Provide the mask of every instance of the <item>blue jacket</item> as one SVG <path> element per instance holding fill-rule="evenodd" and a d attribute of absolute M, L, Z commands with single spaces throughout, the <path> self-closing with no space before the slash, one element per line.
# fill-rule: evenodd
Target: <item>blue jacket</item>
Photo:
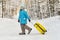
<path fill-rule="evenodd" d="M 25 10 L 20 10 L 19 12 L 19 16 L 18 20 L 20 21 L 20 24 L 27 24 L 27 19 L 30 20 L 30 18 Z"/>

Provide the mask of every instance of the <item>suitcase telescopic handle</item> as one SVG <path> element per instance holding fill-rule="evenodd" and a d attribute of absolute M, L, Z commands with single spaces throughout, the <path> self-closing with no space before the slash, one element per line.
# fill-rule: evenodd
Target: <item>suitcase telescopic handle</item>
<path fill-rule="evenodd" d="M 31 23 L 33 25 L 34 25 L 32 21 Z"/>

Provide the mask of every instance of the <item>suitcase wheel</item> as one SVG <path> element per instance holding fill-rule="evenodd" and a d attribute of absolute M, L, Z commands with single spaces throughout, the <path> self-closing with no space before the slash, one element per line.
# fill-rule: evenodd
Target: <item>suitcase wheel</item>
<path fill-rule="evenodd" d="M 47 30 L 44 31 L 47 32 Z"/>
<path fill-rule="evenodd" d="M 44 35 L 46 33 L 41 33 Z"/>

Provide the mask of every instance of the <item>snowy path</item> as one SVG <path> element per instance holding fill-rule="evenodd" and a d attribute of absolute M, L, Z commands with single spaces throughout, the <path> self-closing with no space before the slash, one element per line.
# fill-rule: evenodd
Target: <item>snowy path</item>
<path fill-rule="evenodd" d="M 16 22 L 18 21 L 14 19 L 10 19 L 4 18 L 5 19 L 0 18 L 0 40 L 60 40 L 60 17 L 58 16 L 50 18 L 39 20 L 32 20 L 33 23 L 35 23 L 35 21 L 38 21 L 44 25 L 48 31 L 45 35 L 41 35 L 33 26 L 31 23 L 26 24 L 33 28 L 32 32 L 30 33 L 32 34 L 27 35 L 29 34 L 23 35 L 18 35 L 18 33 L 22 31 L 19 30 L 21 30 L 18 22 Z M 26 32 L 27 32 L 27 31 L 26 30 Z"/>

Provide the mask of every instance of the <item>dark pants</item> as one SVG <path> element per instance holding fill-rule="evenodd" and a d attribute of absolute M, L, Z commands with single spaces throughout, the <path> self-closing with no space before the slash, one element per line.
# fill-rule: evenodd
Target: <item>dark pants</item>
<path fill-rule="evenodd" d="M 21 24 L 21 27 L 22 33 L 25 33 L 25 29 L 27 29 L 29 31 L 31 28 L 25 24 Z"/>

